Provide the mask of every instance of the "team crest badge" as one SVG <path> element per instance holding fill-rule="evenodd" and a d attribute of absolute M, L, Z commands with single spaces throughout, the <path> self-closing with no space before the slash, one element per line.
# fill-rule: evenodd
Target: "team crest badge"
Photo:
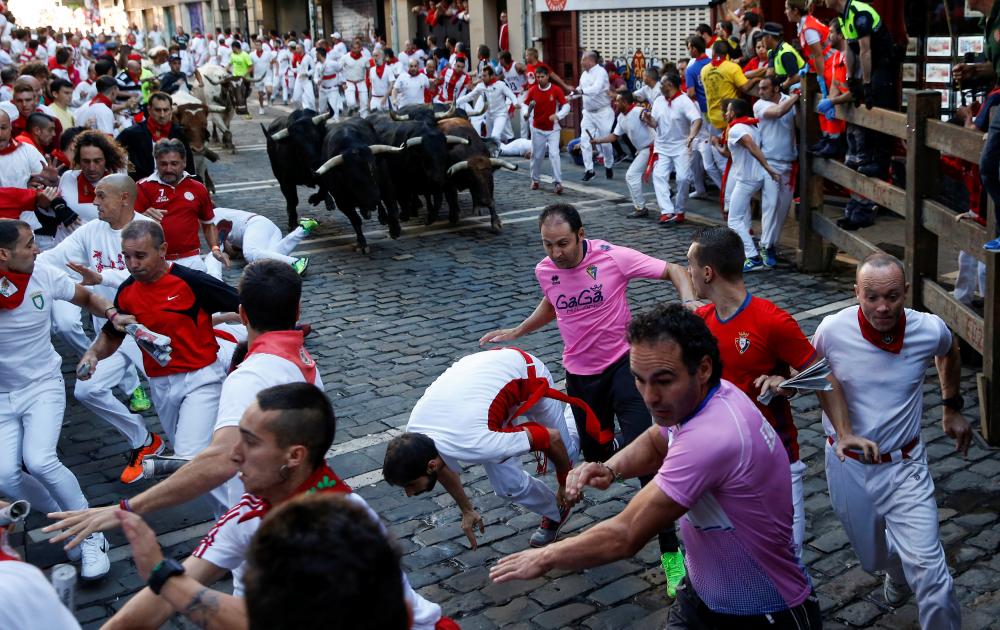
<path fill-rule="evenodd" d="M 609 251 L 611 248 L 611 246 L 607 244 L 603 244 L 599 246 L 600 251 Z"/>
<path fill-rule="evenodd" d="M 551 284 L 556 285 L 560 284 L 559 276 L 557 275 L 553 275 L 551 279 Z"/>
<path fill-rule="evenodd" d="M 591 265 L 586 268 L 587 273 L 592 279 L 596 280 L 597 273 L 598 269 L 596 265 Z"/>
<path fill-rule="evenodd" d="M 17 286 L 6 277 L 2 277 L 4 278 L 0 278 L 0 296 L 7 298 L 11 297 L 18 292 Z"/>
<path fill-rule="evenodd" d="M 299 349 L 300 359 L 304 365 L 309 366 L 313 365 L 313 360 L 308 354 L 304 347 Z"/>
<path fill-rule="evenodd" d="M 44 297 L 40 291 L 31 295 L 31 300 L 36 309 L 41 310 L 43 309 L 45 304 Z"/>
<path fill-rule="evenodd" d="M 735 340 L 735 343 L 740 353 L 743 354 L 749 349 L 750 345 L 749 332 L 740 332 Z"/>

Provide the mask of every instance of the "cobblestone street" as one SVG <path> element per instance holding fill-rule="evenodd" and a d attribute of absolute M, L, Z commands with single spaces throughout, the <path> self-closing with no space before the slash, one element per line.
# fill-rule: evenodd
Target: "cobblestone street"
<path fill-rule="evenodd" d="M 625 194 L 624 164 L 613 179 L 580 184 L 581 169 L 564 160 L 565 194 L 557 198 L 549 184 L 530 192 L 526 161 L 517 172 L 496 172 L 496 201 L 505 227 L 500 235 L 490 233 L 488 216 L 471 216 L 469 194 L 459 194 L 464 216 L 457 227 L 444 220 L 425 228 L 422 219 L 405 224 L 402 238 L 392 241 L 374 218 L 364 223 L 373 252 L 366 256 L 353 251 L 354 234 L 343 214 L 308 207 L 301 188 L 299 214 L 320 220 L 320 231 L 300 245 L 299 254 L 311 257 L 302 300 L 302 320 L 314 326 L 307 344 L 320 369 L 339 422 L 330 465 L 380 513 L 396 536 L 412 585 L 467 630 L 495 628 L 663 628 L 669 604 L 655 540 L 634 558 L 580 573 L 555 572 L 542 579 L 493 585 L 487 569 L 500 556 L 524 549 L 539 518 L 494 495 L 481 467 L 466 468 L 461 477 L 487 526 L 474 552 L 459 526 L 459 511 L 442 487 L 414 499 L 383 481 L 380 469 L 387 441 L 403 429 L 411 408 L 427 386 L 455 360 L 478 349 L 477 340 L 485 331 L 519 322 L 536 306 L 540 293 L 532 270 L 543 255 L 535 219 L 543 206 L 559 200 L 579 207 L 589 236 L 608 240 L 682 265 L 694 231 L 720 219 L 716 205 L 699 201 L 685 224 L 662 228 L 653 219 L 625 220 L 632 206 Z M 1000 459 L 978 436 L 964 459 L 940 429 L 940 391 L 935 374 L 925 384 L 924 437 L 936 486 L 942 537 L 963 609 L 963 626 L 972 629 L 1000 627 Z M 863 572 L 830 505 L 824 473 L 824 441 L 817 398 L 806 394 L 793 400 L 803 461 L 808 465 L 805 489 L 808 520 L 804 555 L 824 612 L 825 627 L 917 628 L 917 610 L 912 601 L 894 611 L 883 601 L 881 577 Z M 118 433 L 72 399 L 74 357 L 67 357 L 63 369 L 69 388 L 60 451 L 64 462 L 77 474 L 92 505 L 106 505 L 147 488 L 149 481 L 125 487 L 118 479 L 127 446 Z M 286 229 L 284 203 L 271 172 L 258 123 L 281 113 L 278 108 L 262 119 L 235 121 L 236 155 L 226 153 L 209 170 L 217 185 L 216 205 L 261 213 Z M 784 263 L 777 270 L 747 276 L 750 290 L 791 312 L 810 335 L 824 316 L 853 303 L 851 275 L 809 276 Z M 113 569 L 105 581 L 77 589 L 77 615 L 84 627 L 97 627 L 143 585 L 129 558 L 129 549 L 120 532 L 111 532 Z M 169 555 L 185 558 L 212 523 L 208 503 L 195 502 L 148 518 Z M 563 532 L 572 534 L 619 512 L 639 486 L 633 481 L 603 492 L 589 491 Z M 563 378 L 560 337 L 554 324 L 519 341 L 519 346 L 543 359 L 559 381 Z M 65 560 L 61 550 L 44 542 L 44 519 L 34 514 L 28 522 L 27 560 L 47 568 Z M 677 297 L 669 283 L 640 281 L 629 292 L 634 311 Z M 974 369 L 965 369 L 962 382 L 968 420 L 979 426 Z M 226 273 L 231 284 L 238 278 L 242 260 Z M 154 414 L 149 415 L 150 428 L 159 427 Z"/>

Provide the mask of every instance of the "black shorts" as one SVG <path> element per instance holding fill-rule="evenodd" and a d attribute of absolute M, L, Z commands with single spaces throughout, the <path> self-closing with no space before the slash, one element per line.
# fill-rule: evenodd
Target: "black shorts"
<path fill-rule="evenodd" d="M 671 606 L 665 628 L 672 630 L 811 630 L 822 628 L 822 619 L 817 596 L 813 593 L 801 604 L 793 608 L 764 615 L 732 615 L 714 612 L 703 602 L 686 577 L 678 587 L 675 600 Z"/>

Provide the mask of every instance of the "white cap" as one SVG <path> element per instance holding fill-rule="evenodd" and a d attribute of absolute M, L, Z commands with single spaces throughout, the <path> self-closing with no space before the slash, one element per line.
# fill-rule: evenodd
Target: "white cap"
<path fill-rule="evenodd" d="M 7 114 L 10 123 L 15 122 L 19 117 L 19 113 L 17 108 L 11 101 L 0 102 L 0 111 L 1 111 Z"/>
<path fill-rule="evenodd" d="M 335 32 L 332 34 L 332 38 L 337 39 L 342 39 L 341 35 L 339 32 Z"/>

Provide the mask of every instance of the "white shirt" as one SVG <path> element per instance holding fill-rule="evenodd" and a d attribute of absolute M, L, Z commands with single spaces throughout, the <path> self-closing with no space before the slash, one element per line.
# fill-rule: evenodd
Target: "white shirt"
<path fill-rule="evenodd" d="M 71 106 L 75 108 L 80 108 L 85 106 L 97 95 L 96 84 L 88 79 L 79 82 L 74 89 Z"/>
<path fill-rule="evenodd" d="M 311 80 L 313 72 L 314 66 L 313 58 L 309 55 L 304 55 L 295 68 L 295 72 L 296 80 Z"/>
<path fill-rule="evenodd" d="M 657 98 L 662 96 L 662 92 L 659 85 L 649 86 L 644 83 L 632 93 L 637 101 L 646 102 L 651 104 L 655 102 Z"/>
<path fill-rule="evenodd" d="M 782 94 L 777 104 L 760 98 L 753 106 L 754 117 L 760 121 L 758 125 L 760 134 L 761 150 L 768 161 L 785 162 L 791 162 L 797 159 L 795 127 L 796 107 L 794 106 L 780 118 L 765 118 L 763 113 L 772 107 L 777 107 L 792 96 Z"/>
<path fill-rule="evenodd" d="M 218 42 L 214 38 L 210 38 L 206 46 L 208 55 L 208 64 L 218 64 Z"/>
<path fill-rule="evenodd" d="M 226 220 L 230 222 L 232 226 L 227 236 L 227 242 L 231 242 L 236 246 L 242 248 L 243 244 L 243 239 L 247 226 L 251 220 L 260 219 L 269 220 L 260 215 L 246 211 L 229 208 L 216 207 L 213 211 L 214 217 L 212 222 L 217 225 L 222 221 Z"/>
<path fill-rule="evenodd" d="M 0 155 L 0 187 L 27 188 L 30 177 L 40 172 L 45 164 L 45 159 L 35 147 L 26 143 L 19 143 L 17 150 L 5 155 Z"/>
<path fill-rule="evenodd" d="M 153 47 L 159 47 L 164 45 L 164 40 L 162 32 L 158 30 L 149 31 L 148 38 Z"/>
<path fill-rule="evenodd" d="M 87 127 L 92 123 L 95 129 L 109 135 L 114 135 L 115 129 L 115 116 L 110 107 L 103 103 L 88 103 L 78 109 L 75 113 L 75 118 L 78 126 Z"/>
<path fill-rule="evenodd" d="M 583 93 L 583 110 L 595 112 L 603 110 L 611 106 L 611 100 L 608 92 L 610 88 L 609 77 L 607 71 L 599 65 L 595 65 L 588 70 L 583 71 L 577 89 Z"/>
<path fill-rule="evenodd" d="M 756 145 L 760 146 L 760 133 L 757 127 L 741 123 L 729 128 L 727 144 L 732 156 L 732 165 L 730 175 L 735 177 L 737 181 L 753 182 L 762 181 L 766 176 L 762 166 L 753 155 L 739 140 L 746 136 L 750 137 Z"/>
<path fill-rule="evenodd" d="M 228 67 L 232 53 L 232 49 L 228 46 L 219 44 L 218 49 L 219 64 L 223 67 Z"/>
<path fill-rule="evenodd" d="M 348 53 L 348 49 L 345 43 L 343 41 L 335 43 L 330 53 L 330 54 L 336 58 L 342 57 Z"/>
<path fill-rule="evenodd" d="M 499 65 L 499 70 L 505 83 L 506 83 L 513 93 L 520 95 L 524 90 L 526 79 L 524 75 L 518 72 L 516 63 L 511 63 L 510 68 L 504 68 L 502 64 Z"/>
<path fill-rule="evenodd" d="M 61 630 L 79 630 L 80 626 L 74 617 L 63 605 L 54 589 L 40 569 L 25 562 L 10 560 L 0 562 L 0 600 L 3 604 L 0 608 L 0 628 L 57 628 Z"/>
<path fill-rule="evenodd" d="M 26 293 L 20 305 L 13 309 L 0 309 L 0 345 L 4 350 L 0 355 L 0 392 L 7 393 L 20 390 L 42 381 L 60 377 L 61 358 L 51 344 L 51 319 L 54 300 L 69 301 L 74 297 L 76 286 L 69 276 L 58 269 L 43 263 L 37 263 L 25 289 L 19 289 L 11 283 L 5 281 L 4 273 L 0 271 L 0 294 L 12 295 L 22 290 Z"/>
<path fill-rule="evenodd" d="M 649 146 L 653 143 L 654 136 L 653 129 L 644 123 L 640 118 L 643 109 L 639 107 L 633 107 L 629 112 L 618 114 L 615 126 L 612 133 L 617 136 L 627 136 L 632 144 L 637 150 L 641 150 Z"/>
<path fill-rule="evenodd" d="M 696 104 L 685 93 L 679 93 L 672 101 L 665 98 L 658 99 L 654 102 L 651 112 L 651 116 L 657 125 L 654 138 L 654 149 L 659 155 L 680 156 L 687 150 L 687 140 L 694 122 L 701 119 L 701 114 Z"/>
<path fill-rule="evenodd" d="M 237 426 L 246 408 L 255 401 L 257 395 L 261 390 L 281 384 L 305 382 L 305 377 L 297 365 L 281 357 L 256 351 L 245 359 L 238 368 L 229 374 L 223 383 L 214 431 L 224 427 Z M 317 368 L 314 384 L 322 390 L 324 384 Z"/>
<path fill-rule="evenodd" d="M 843 391 L 854 433 L 876 442 L 883 453 L 899 449 L 919 434 L 923 412 L 923 385 L 927 369 L 934 358 L 947 355 L 952 345 L 952 333 L 937 315 L 905 309 L 905 330 L 902 351 L 897 355 L 876 347 L 862 336 L 858 316 L 859 306 L 852 306 L 824 318 L 813 337 L 813 345 L 819 353 L 826 357 Z M 823 422 L 826 433 L 836 439 L 835 431 L 824 412 Z"/>
<path fill-rule="evenodd" d="M 78 179 L 81 175 L 81 170 L 71 170 L 63 173 L 60 179 L 58 187 L 60 195 L 64 200 L 69 208 L 80 217 L 81 221 L 85 223 L 97 219 L 98 211 L 93 202 L 81 203 L 78 198 L 79 194 L 78 183 Z"/>
<path fill-rule="evenodd" d="M 334 89 L 343 82 L 342 78 L 340 74 L 342 70 L 342 66 L 338 60 L 328 54 L 320 70 L 320 89 L 326 91 Z"/>
<path fill-rule="evenodd" d="M 387 64 L 382 67 L 382 75 L 379 77 L 376 66 L 369 67 L 368 74 L 370 88 L 370 92 L 373 97 L 383 97 L 388 96 L 396 77 L 394 70 Z"/>
<path fill-rule="evenodd" d="M 339 60 L 342 66 L 343 70 L 344 79 L 349 82 L 356 83 L 364 81 L 367 71 L 369 67 L 369 63 L 363 55 L 355 60 L 349 53 L 340 57 Z"/>
<path fill-rule="evenodd" d="M 427 77 L 424 73 L 419 73 L 415 76 L 406 73 L 401 75 L 397 78 L 395 83 L 396 95 L 396 101 L 394 104 L 398 109 L 410 105 L 421 105 L 425 103 L 425 99 L 424 94 L 426 89 L 429 89 L 429 82 Z"/>
<path fill-rule="evenodd" d="M 488 86 L 485 82 L 480 82 L 469 92 L 455 101 L 457 105 L 463 105 L 473 101 L 481 95 L 485 96 L 488 105 L 487 116 L 492 119 L 507 116 L 509 107 L 516 104 L 517 98 L 506 83 L 501 80 L 496 80 Z"/>
<path fill-rule="evenodd" d="M 279 75 L 285 75 L 290 67 L 291 63 L 292 55 L 289 49 L 283 47 L 277 54 L 276 60 L 277 59 Z"/>
<path fill-rule="evenodd" d="M 433 440 L 442 459 L 454 471 L 461 471 L 460 462 L 475 464 L 495 463 L 530 452 L 528 434 L 521 431 L 506 433 L 491 429 L 488 416 L 491 406 L 507 396 L 503 391 L 514 381 L 528 378 L 527 364 L 523 356 L 513 348 L 475 353 L 462 358 L 451 366 L 430 385 L 414 407 L 405 431 L 425 434 Z M 542 362 L 532 356 L 538 377 L 552 379 Z M 524 415 L 530 418 L 543 409 L 544 405 L 536 405 Z M 513 413 L 514 409 L 504 409 L 505 414 Z"/>
<path fill-rule="evenodd" d="M 254 80 L 260 80 L 267 76 L 271 71 L 275 58 L 275 54 L 270 51 L 262 50 L 258 56 L 257 51 L 250 52 L 250 56 L 253 64 L 253 76 Z"/>

